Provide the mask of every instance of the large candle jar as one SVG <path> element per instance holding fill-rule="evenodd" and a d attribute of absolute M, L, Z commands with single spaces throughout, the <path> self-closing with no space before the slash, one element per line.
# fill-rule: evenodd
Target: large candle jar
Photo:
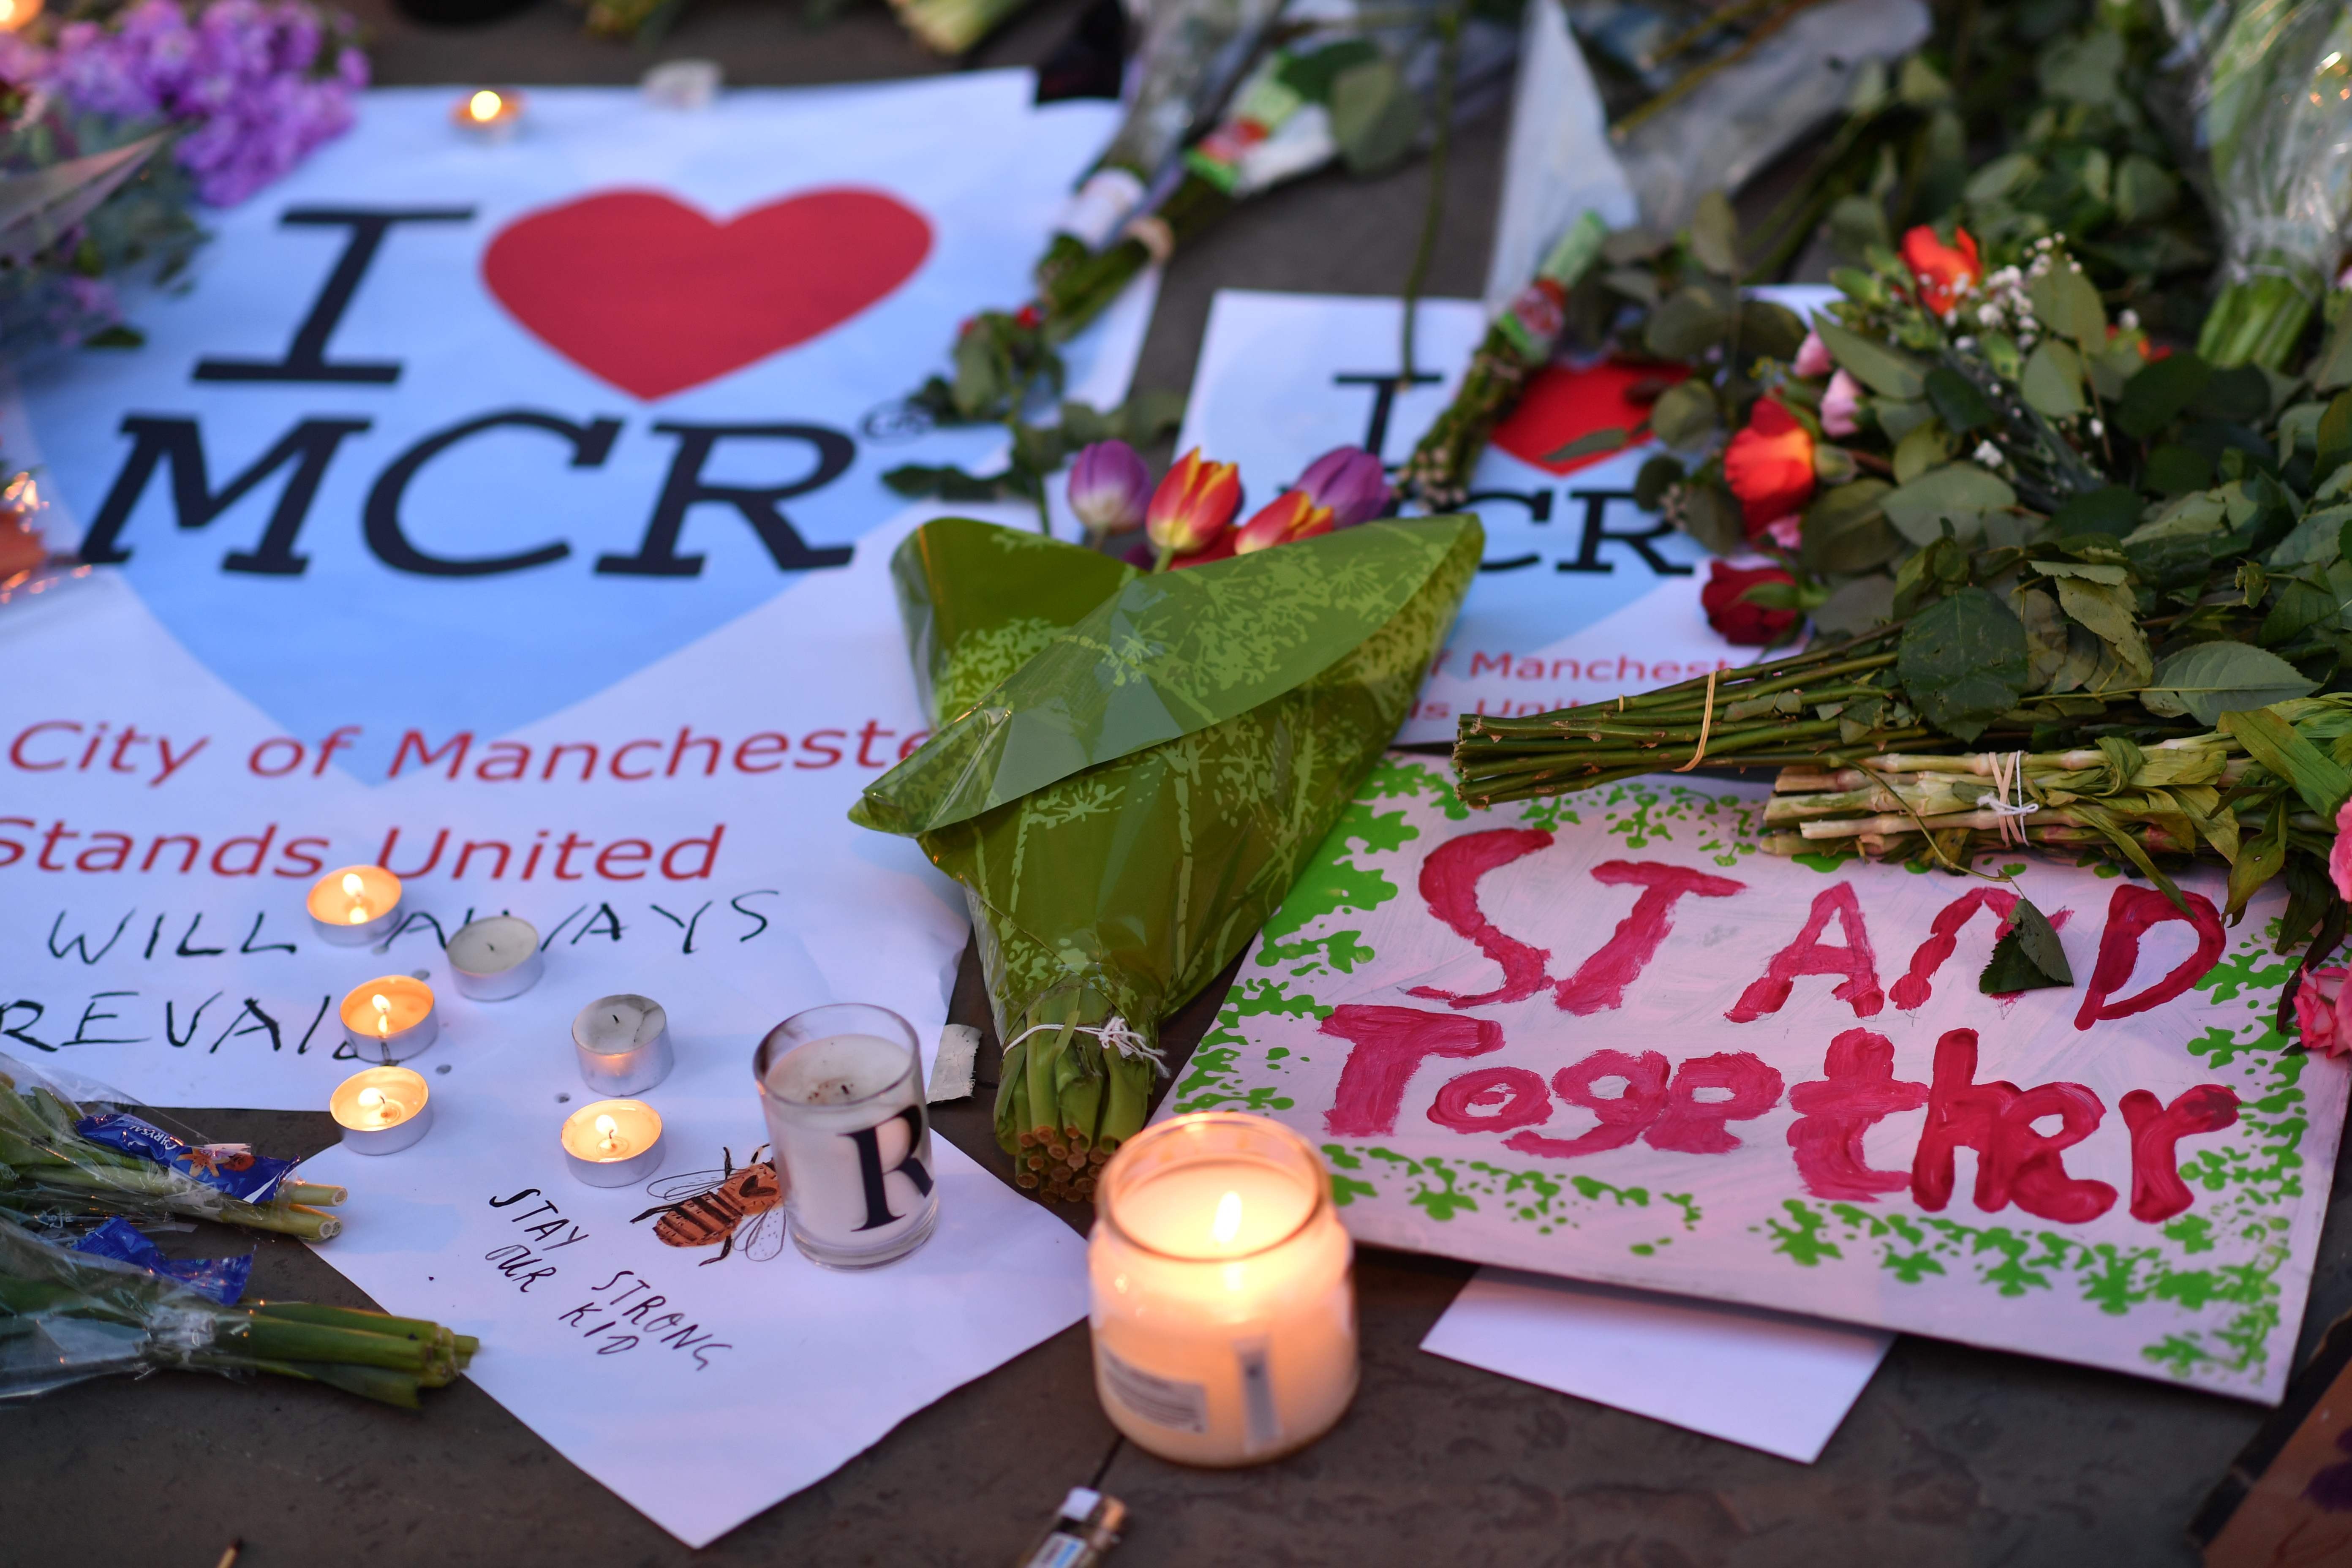
<path fill-rule="evenodd" d="M 892 1011 L 861 1005 L 833 1005 L 798 1013 L 771 1031 L 755 1052 L 754 1070 L 782 1186 L 791 1237 L 805 1257 L 829 1268 L 857 1269 L 891 1263 L 920 1247 L 936 1226 L 939 1204 L 919 1048 L 912 1027 Z"/>
<path fill-rule="evenodd" d="M 1090 1314 L 1098 1396 L 1111 1420 L 1131 1441 L 1165 1459 L 1225 1468 L 1260 1462 L 1305 1447 L 1334 1425 L 1353 1397 L 1359 1377 L 1350 1242 L 1331 1205 L 1328 1174 L 1313 1147 L 1301 1135 L 1269 1119 L 1232 1111 L 1172 1118 L 1128 1141 L 1105 1166 L 1098 1192 L 1098 1218 L 1089 1239 Z"/>

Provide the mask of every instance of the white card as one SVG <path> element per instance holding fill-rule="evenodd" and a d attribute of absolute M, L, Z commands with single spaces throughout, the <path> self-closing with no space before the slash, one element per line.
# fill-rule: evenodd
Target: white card
<path fill-rule="evenodd" d="M 1891 1333 L 1752 1308 L 1715 1304 L 1489 1267 L 1482 1268 L 1422 1342 L 1425 1352 L 1808 1464 L 1815 1459 L 1867 1384 L 1895 1338 Z"/>

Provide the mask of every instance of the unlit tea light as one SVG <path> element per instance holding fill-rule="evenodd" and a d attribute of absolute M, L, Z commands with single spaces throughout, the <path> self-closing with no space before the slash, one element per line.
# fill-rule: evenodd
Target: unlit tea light
<path fill-rule="evenodd" d="M 421 1075 L 405 1068 L 387 1066 L 366 1068 L 340 1084 L 331 1096 L 329 1110 L 342 1131 L 342 1144 L 355 1153 L 373 1156 L 392 1153 L 409 1147 L 422 1138 L 430 1126 L 432 1110 L 427 1082 Z"/>
<path fill-rule="evenodd" d="M 470 999 L 488 1001 L 510 999 L 530 989 L 540 980 L 543 968 L 539 932 L 530 922 L 510 915 L 496 915 L 474 921 L 458 929 L 447 941 L 446 952 L 457 992 Z"/>
<path fill-rule="evenodd" d="M 614 1099 L 592 1102 L 572 1112 L 561 1126 L 561 1141 L 572 1175 L 586 1184 L 603 1187 L 627 1186 L 646 1180 L 656 1172 L 663 1159 L 661 1117 L 650 1106 L 635 1100 Z"/>
<path fill-rule="evenodd" d="M 581 1074 L 589 1087 L 607 1095 L 633 1095 L 656 1087 L 668 1076 L 674 1065 L 674 1052 L 667 1025 L 667 1012 L 659 1003 L 641 994 L 621 994 L 600 998 L 583 1009 L 573 1020 L 572 1037 Z"/>
<path fill-rule="evenodd" d="M 389 937 L 397 921 L 403 891 L 399 879 L 380 866 L 356 864 L 328 872 L 312 885 L 305 903 L 318 938 L 334 946 L 363 946 Z"/>
<path fill-rule="evenodd" d="M 388 1066 L 415 1058 L 436 1041 L 438 1027 L 434 994 L 428 985 L 407 975 L 383 975 L 354 987 L 342 1000 L 339 1011 L 347 1041 L 362 1059 Z"/>

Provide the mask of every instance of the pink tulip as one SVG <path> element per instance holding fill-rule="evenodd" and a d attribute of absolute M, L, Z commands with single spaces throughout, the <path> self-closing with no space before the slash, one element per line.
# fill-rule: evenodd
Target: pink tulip
<path fill-rule="evenodd" d="M 1139 455 L 1126 442 L 1114 439 L 1092 444 L 1079 452 L 1071 468 L 1066 490 L 1072 511 L 1091 532 L 1104 534 L 1135 528 L 1143 524 L 1152 489 L 1147 468 Z"/>
<path fill-rule="evenodd" d="M 2336 820 L 2336 835 L 2329 853 L 2328 871 L 2339 896 L 2352 901 L 2352 799 L 2339 808 Z"/>
<path fill-rule="evenodd" d="M 2342 967 L 2307 972 L 2296 992 L 2294 1006 L 2303 1046 L 2309 1051 L 2330 1057 L 2352 1055 L 2352 1014 L 2347 1014 L 2347 978 L 2352 976 L 2352 970 Z"/>
<path fill-rule="evenodd" d="M 1831 373 L 1835 366 L 1819 333 L 1809 330 L 1793 361 L 1793 372 L 1800 376 L 1809 378 L 1816 377 Z"/>
<path fill-rule="evenodd" d="M 1857 420 L 1862 396 L 1860 386 L 1845 370 L 1838 369 L 1833 375 L 1824 394 L 1820 411 L 1822 427 L 1825 435 L 1841 437 L 1855 435 L 1860 427 Z"/>
<path fill-rule="evenodd" d="M 1313 506 L 1329 509 L 1336 528 L 1352 527 L 1380 515 L 1387 507 L 1391 493 L 1380 458 L 1360 447 L 1339 447 L 1319 457 L 1300 475 L 1295 489 L 1304 493 Z"/>
<path fill-rule="evenodd" d="M 1213 544 L 1238 510 L 1243 500 L 1237 465 L 1205 461 L 1197 448 L 1184 454 L 1162 479 L 1148 505 L 1145 523 L 1147 534 L 1163 562 L 1170 557 L 1197 553 Z"/>

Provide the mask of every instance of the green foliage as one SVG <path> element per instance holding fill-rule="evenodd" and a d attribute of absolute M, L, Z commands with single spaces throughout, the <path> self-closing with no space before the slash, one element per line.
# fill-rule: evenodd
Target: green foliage
<path fill-rule="evenodd" d="M 1907 695 L 1929 721 L 1963 742 L 1973 742 L 1994 719 L 2016 706 L 2027 684 L 2028 660 L 2024 629 L 2017 616 L 1999 598 L 1983 589 L 1969 587 L 1952 594 L 1913 617 L 1901 637 L 1897 669 Z"/>

